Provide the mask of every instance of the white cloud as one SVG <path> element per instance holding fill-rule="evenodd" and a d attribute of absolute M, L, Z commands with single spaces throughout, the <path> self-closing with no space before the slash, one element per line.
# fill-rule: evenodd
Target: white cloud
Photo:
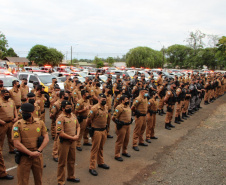
<path fill-rule="evenodd" d="M 182 0 L 160 0 L 156 1 L 144 0 L 116 0 L 112 1 L 100 0 L 69 0 L 65 1 L 53 0 L 34 0 L 30 1 L 26 0 L 22 0 L 18 1 L 14 0 L 0 0 L 1 7 L 0 22 L 0 29 L 6 36 L 9 42 L 9 45 L 17 51 L 29 51 L 31 47 L 37 44 L 42 44 L 50 47 L 54 47 L 64 52 L 69 51 L 71 44 L 76 52 L 105 53 L 125 53 L 130 49 L 137 46 L 147 46 L 156 49 L 160 49 L 162 45 L 169 46 L 173 44 L 185 44 L 184 40 L 188 37 L 189 31 L 193 31 L 198 29 L 207 34 L 224 35 L 226 30 L 225 20 L 226 16 L 225 8 L 226 2 L 222 0 L 217 0 L 213 1 L 207 0 L 192 0 L 188 1 Z"/>

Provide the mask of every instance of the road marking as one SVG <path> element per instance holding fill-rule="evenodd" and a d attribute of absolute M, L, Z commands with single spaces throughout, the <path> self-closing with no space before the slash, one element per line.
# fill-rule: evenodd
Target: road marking
<path fill-rule="evenodd" d="M 12 170 L 18 167 L 16 166 L 6 169 L 7 172 Z"/>

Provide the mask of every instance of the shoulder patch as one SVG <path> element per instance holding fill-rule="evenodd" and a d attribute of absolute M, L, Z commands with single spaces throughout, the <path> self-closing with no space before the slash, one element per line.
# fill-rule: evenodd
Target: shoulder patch
<path fill-rule="evenodd" d="M 18 127 L 14 127 L 13 129 L 14 131 L 18 131 Z"/>
<path fill-rule="evenodd" d="M 77 107 L 78 106 L 81 104 L 77 103 Z"/>
<path fill-rule="evenodd" d="M 136 100 L 136 104 L 137 103 L 140 101 Z"/>
<path fill-rule="evenodd" d="M 73 93 L 76 94 L 76 92 Z"/>
<path fill-rule="evenodd" d="M 90 110 L 90 114 L 94 113 L 92 112 L 94 111 Z"/>
<path fill-rule="evenodd" d="M 147 103 L 150 105 L 150 102 Z"/>
<path fill-rule="evenodd" d="M 168 92 L 168 96 L 169 95 L 172 93 Z"/>
<path fill-rule="evenodd" d="M 119 110 L 117 109 L 114 111 L 119 112 Z"/>
<path fill-rule="evenodd" d="M 93 92 L 93 90 L 90 91 Z"/>
<path fill-rule="evenodd" d="M 61 123 L 61 121 L 59 121 L 56 123 L 60 125 Z"/>

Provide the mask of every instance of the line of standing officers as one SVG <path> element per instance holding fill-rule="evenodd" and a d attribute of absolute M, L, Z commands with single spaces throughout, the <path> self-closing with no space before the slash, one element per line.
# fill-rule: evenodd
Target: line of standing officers
<path fill-rule="evenodd" d="M 53 160 L 58 163 L 57 176 L 58 184 L 63 185 L 66 180 L 77 183 L 81 180 L 76 178 L 74 169 L 75 163 L 75 154 L 76 150 L 81 151 L 84 146 L 91 147 L 89 171 L 92 175 L 97 176 L 96 165 L 100 168 L 107 169 L 111 168 L 104 161 L 103 153 L 104 145 L 107 139 L 114 138 L 110 134 L 110 128 L 115 130 L 117 136 L 115 144 L 115 160 L 122 162 L 124 157 L 132 157 L 128 152 L 128 147 L 132 121 L 135 116 L 135 125 L 132 138 L 132 150 L 139 151 L 139 146 L 144 147 L 148 146 L 152 139 L 158 139 L 155 134 L 156 115 L 163 116 L 165 113 L 165 129 L 170 130 L 175 127 L 172 123 L 173 114 L 175 118 L 174 123 L 179 124 L 188 118 L 202 107 L 200 105 L 203 98 L 206 106 L 225 93 L 226 76 L 219 73 L 210 74 L 206 76 L 200 74 L 176 77 L 173 80 L 163 79 L 161 72 L 156 82 L 151 73 L 150 81 L 146 81 L 143 74 L 139 80 L 136 74 L 132 80 L 124 75 L 122 79 L 118 75 L 114 84 L 112 81 L 112 76 L 109 75 L 106 83 L 101 86 L 98 74 L 92 80 L 87 77 L 84 83 L 80 82 L 76 76 L 72 79 L 69 75 L 64 83 L 64 91 L 61 91 L 56 78 L 52 78 L 52 83 L 49 88 L 51 95 L 49 112 L 51 120 L 51 137 L 54 141 L 52 153 Z M 17 80 L 13 81 L 13 88 L 9 91 L 3 87 L 3 82 L 0 81 L 1 98 L 0 105 L 0 179 L 10 180 L 14 177 L 6 173 L 2 152 L 5 135 L 8 137 L 9 153 L 16 154 L 15 159 L 18 165 L 17 173 L 18 184 L 25 185 L 29 183 L 29 179 L 30 169 L 33 172 L 35 184 L 42 184 L 42 178 L 43 160 L 42 151 L 46 147 L 49 140 L 47 129 L 45 125 L 45 110 L 44 105 L 46 100 L 44 94 L 44 87 L 38 84 L 34 84 L 34 88 L 30 93 L 27 84 L 27 80 L 23 78 L 21 86 Z M 110 124 L 111 119 L 116 124 L 113 128 Z M 89 140 L 89 135 L 92 139 L 91 143 Z"/>

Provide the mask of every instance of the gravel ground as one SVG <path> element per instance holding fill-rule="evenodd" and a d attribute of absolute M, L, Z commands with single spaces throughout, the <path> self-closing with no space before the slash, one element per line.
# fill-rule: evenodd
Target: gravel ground
<path fill-rule="evenodd" d="M 226 184 L 226 105 L 225 103 L 217 107 L 213 114 L 200 124 L 196 129 L 192 131 L 187 135 L 179 142 L 178 142 L 161 157 L 160 156 L 156 165 L 150 166 L 148 170 L 151 170 L 151 176 L 147 177 L 141 184 L 150 185 L 156 185 L 160 184 L 163 185 L 167 184 L 178 185 L 221 185 Z"/>

